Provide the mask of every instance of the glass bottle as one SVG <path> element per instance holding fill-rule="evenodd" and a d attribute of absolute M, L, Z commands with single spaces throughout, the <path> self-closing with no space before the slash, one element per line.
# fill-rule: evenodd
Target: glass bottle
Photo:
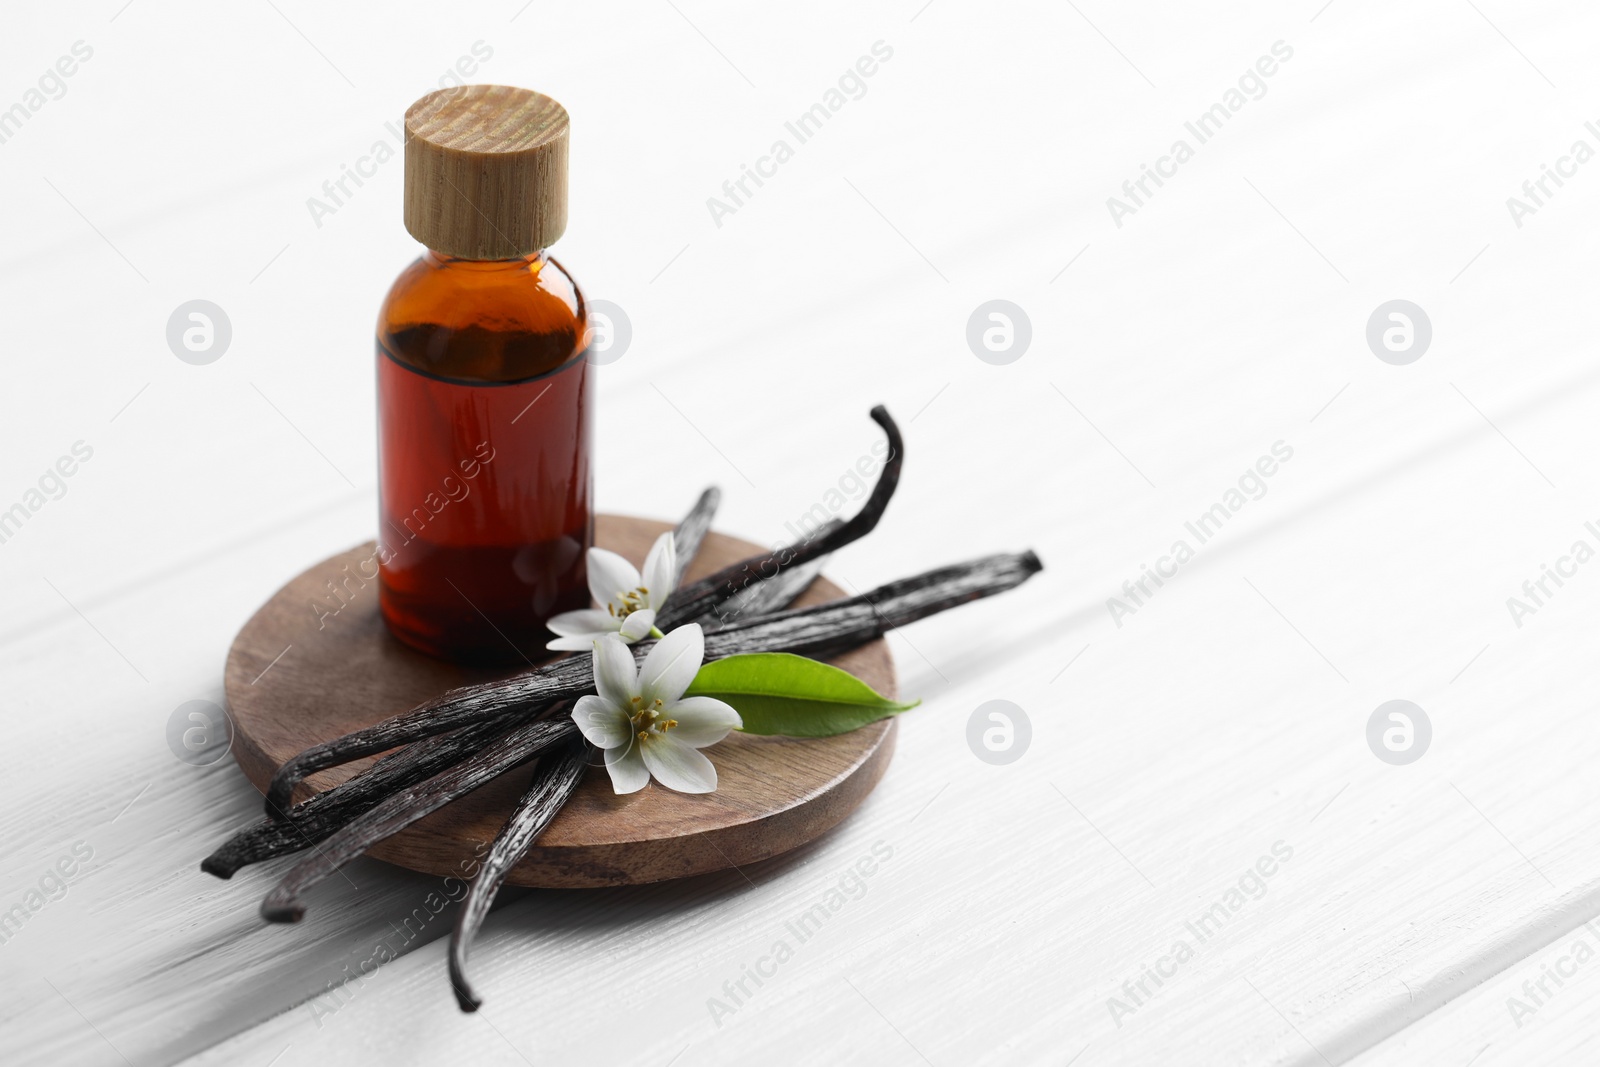
<path fill-rule="evenodd" d="M 587 309 L 577 284 L 545 250 L 564 231 L 568 118 L 560 104 L 535 92 L 496 86 L 468 86 L 429 94 L 406 114 L 406 226 L 427 249 L 395 282 L 380 310 L 377 332 L 380 519 L 380 606 L 391 633 L 412 647 L 462 663 L 521 663 L 545 658 L 546 619 L 559 612 L 589 606 L 584 553 L 592 542 L 591 387 L 584 349 Z"/>

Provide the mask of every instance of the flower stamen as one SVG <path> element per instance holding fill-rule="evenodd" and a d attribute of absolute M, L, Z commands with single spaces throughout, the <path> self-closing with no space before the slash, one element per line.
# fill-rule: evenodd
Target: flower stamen
<path fill-rule="evenodd" d="M 678 725 L 676 719 L 661 719 L 661 711 L 664 707 L 664 702 L 657 697 L 648 707 L 643 706 L 643 696 L 631 697 L 631 705 L 635 710 L 628 718 L 640 741 L 648 741 L 653 736 L 659 736 L 669 729 Z"/>
<path fill-rule="evenodd" d="M 635 612 L 650 607 L 648 588 L 642 585 L 630 591 L 620 592 L 612 603 L 608 604 L 608 608 L 616 618 L 625 618 Z"/>

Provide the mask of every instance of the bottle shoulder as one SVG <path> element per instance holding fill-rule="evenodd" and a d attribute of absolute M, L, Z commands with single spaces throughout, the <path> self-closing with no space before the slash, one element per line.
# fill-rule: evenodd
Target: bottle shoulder
<path fill-rule="evenodd" d="M 494 383 L 525 380 L 562 368 L 581 352 L 586 332 L 586 301 L 577 283 L 555 258 L 541 254 L 510 261 L 467 261 L 426 252 L 399 274 L 380 307 L 376 334 L 381 355 L 436 377 Z"/>

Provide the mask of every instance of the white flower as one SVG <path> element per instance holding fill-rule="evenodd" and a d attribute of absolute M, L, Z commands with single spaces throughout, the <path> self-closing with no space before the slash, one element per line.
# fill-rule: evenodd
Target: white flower
<path fill-rule="evenodd" d="M 605 549 L 591 546 L 587 554 L 588 583 L 593 600 L 604 607 L 565 612 L 552 617 L 546 625 L 559 636 L 547 644 L 548 650 L 587 651 L 598 638 L 608 633 L 619 634 L 628 645 L 652 634 L 657 613 L 673 588 L 676 575 L 676 558 L 673 534 L 669 531 L 659 537 L 646 558 L 643 577 L 624 557 Z"/>
<path fill-rule="evenodd" d="M 742 724 L 739 714 L 728 704 L 710 697 L 682 697 L 700 668 L 704 654 L 704 636 L 698 623 L 676 627 L 649 652 L 641 668 L 635 671 L 633 655 L 618 634 L 607 634 L 594 642 L 593 671 L 598 694 L 580 697 L 571 716 L 586 739 L 602 749 L 616 794 L 638 792 L 654 777 L 664 786 L 685 793 L 714 792 L 718 779 L 712 762 L 697 750 L 716 743 Z"/>

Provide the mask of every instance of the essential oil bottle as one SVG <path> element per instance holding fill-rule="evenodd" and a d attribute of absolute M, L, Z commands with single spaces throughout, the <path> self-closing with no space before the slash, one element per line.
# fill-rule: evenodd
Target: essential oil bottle
<path fill-rule="evenodd" d="M 591 402 L 584 297 L 573 278 L 546 251 L 565 231 L 569 121 L 566 109 L 549 97 L 519 88 L 476 85 L 442 90 L 419 99 L 406 113 L 404 224 L 426 251 L 397 278 L 380 309 L 377 331 L 381 612 L 392 634 L 420 651 L 462 663 L 518 663 L 543 658 L 549 616 L 589 605 L 584 556 L 592 541 Z"/>

